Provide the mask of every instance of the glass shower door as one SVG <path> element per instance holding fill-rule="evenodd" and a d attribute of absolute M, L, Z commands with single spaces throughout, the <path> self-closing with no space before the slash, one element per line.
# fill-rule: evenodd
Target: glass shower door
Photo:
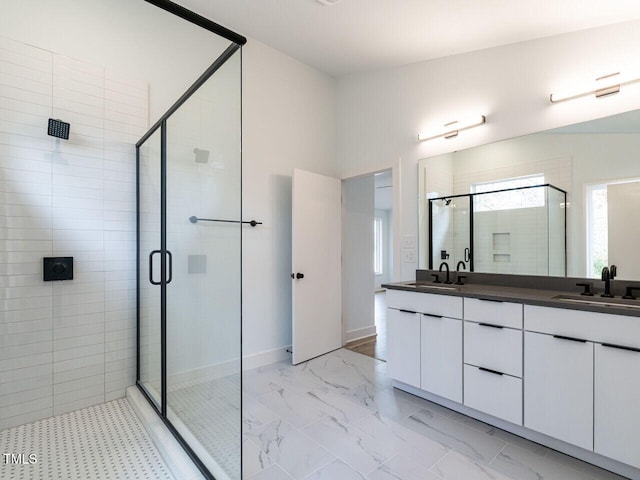
<path fill-rule="evenodd" d="M 161 131 L 158 127 L 138 149 L 138 304 L 139 358 L 138 367 L 139 371 L 138 376 L 139 382 L 158 410 L 161 409 L 162 388 L 161 361 L 162 356 L 161 335 L 161 304 L 160 300 L 161 290 L 160 286 L 161 276 L 160 265 L 161 225 Z"/>
<path fill-rule="evenodd" d="M 241 397 L 240 393 L 241 325 L 241 112 L 240 52 L 236 52 L 166 120 L 166 189 L 167 203 L 166 222 L 167 250 L 172 253 L 172 280 L 167 286 L 166 322 L 167 334 L 167 418 L 216 479 L 241 479 Z"/>

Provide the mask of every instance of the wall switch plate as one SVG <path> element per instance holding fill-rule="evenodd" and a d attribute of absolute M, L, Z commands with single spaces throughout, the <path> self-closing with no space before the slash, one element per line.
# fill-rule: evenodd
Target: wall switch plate
<path fill-rule="evenodd" d="M 416 236 L 414 235 L 404 235 L 402 238 L 402 248 L 416 248 L 417 242 Z"/>
<path fill-rule="evenodd" d="M 69 280 L 73 280 L 73 257 L 43 257 L 43 281 Z"/>
<path fill-rule="evenodd" d="M 416 253 L 415 249 L 408 249 L 404 248 L 402 252 L 402 259 L 403 263 L 415 263 L 416 261 Z"/>

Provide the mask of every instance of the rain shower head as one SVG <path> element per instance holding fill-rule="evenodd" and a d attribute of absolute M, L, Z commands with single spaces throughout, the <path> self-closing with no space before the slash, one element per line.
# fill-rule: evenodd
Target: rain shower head
<path fill-rule="evenodd" d="M 204 150 L 196 148 L 194 148 L 193 151 L 195 155 L 195 162 L 198 163 L 208 163 L 209 155 L 210 152 L 208 150 Z"/>
<path fill-rule="evenodd" d="M 69 140 L 70 124 L 61 120 L 49 118 L 48 123 L 48 135 L 54 137 Z"/>

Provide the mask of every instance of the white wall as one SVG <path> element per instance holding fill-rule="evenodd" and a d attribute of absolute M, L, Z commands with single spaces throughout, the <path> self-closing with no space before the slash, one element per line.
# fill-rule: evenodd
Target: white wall
<path fill-rule="evenodd" d="M 385 210 L 375 209 L 374 213 L 375 217 L 381 218 L 382 224 L 382 246 L 383 268 L 383 273 L 380 275 L 375 275 L 375 289 L 377 290 L 381 288 L 381 284 L 392 282 L 393 266 L 393 256 L 392 258 L 393 249 L 391 248 L 393 236 L 392 235 L 392 223 L 393 217 L 392 210 L 383 209 Z"/>
<path fill-rule="evenodd" d="M 552 91 L 623 68 L 634 61 L 640 44 L 640 22 L 637 21 L 453 56 L 382 71 L 356 74 L 339 79 L 337 90 L 337 119 L 338 123 L 337 154 L 341 174 L 344 178 L 392 167 L 400 158 L 402 178 L 398 180 L 402 187 L 400 230 L 402 235 L 417 235 L 417 163 L 419 159 L 490 142 L 634 109 L 640 107 L 640 89 L 628 88 L 619 95 L 600 100 L 588 99 L 554 105 L 549 104 L 548 97 Z M 481 113 L 487 115 L 488 123 L 482 127 L 462 132 L 457 138 L 418 142 L 417 133 L 430 125 L 439 125 L 461 117 Z M 401 276 L 405 279 L 414 278 L 417 263 L 402 262 Z"/>
<path fill-rule="evenodd" d="M 245 228 L 243 238 L 243 350 L 245 357 L 273 350 L 274 355 L 254 360 L 258 363 L 273 358 L 281 358 L 282 353 L 291 342 L 291 178 L 294 167 L 330 176 L 338 176 L 335 161 L 335 111 L 334 96 L 335 82 L 332 78 L 252 39 L 243 49 L 243 214 L 245 219 L 255 219 L 265 223 L 255 228 Z M 249 359 L 244 366 L 253 365 Z"/>
<path fill-rule="evenodd" d="M 358 178 L 343 180 L 342 185 L 342 312 L 345 342 L 347 342 L 375 334 L 374 298 L 375 280 L 373 260 L 374 245 L 373 228 L 375 191 L 373 175 L 367 175 Z"/>

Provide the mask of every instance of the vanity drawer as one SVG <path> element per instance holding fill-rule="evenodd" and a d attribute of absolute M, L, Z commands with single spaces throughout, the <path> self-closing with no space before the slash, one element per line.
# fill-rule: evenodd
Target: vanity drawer
<path fill-rule="evenodd" d="M 461 319 L 462 315 L 463 300 L 462 297 L 416 292 L 411 292 L 389 289 L 386 294 L 387 306 L 395 309 L 440 316 Z"/>
<path fill-rule="evenodd" d="M 640 317 L 586 311 L 560 308 L 524 305 L 524 324 L 525 330 L 553 335 L 566 336 L 602 343 L 608 343 L 636 348 L 640 348 Z"/>
<path fill-rule="evenodd" d="M 523 324 L 523 305 L 519 303 L 486 300 L 474 298 L 464 298 L 464 319 L 479 322 L 487 323 L 521 329 Z"/>
<path fill-rule="evenodd" d="M 464 363 L 487 368 L 518 377 L 522 377 L 522 364 L 523 350 L 522 331 L 506 328 L 498 328 L 484 325 L 477 323 L 464 321 Z"/>
<path fill-rule="evenodd" d="M 522 379 L 485 371 L 475 366 L 464 365 L 464 405 L 469 407 L 522 426 L 522 413 L 523 409 L 522 396 Z"/>

